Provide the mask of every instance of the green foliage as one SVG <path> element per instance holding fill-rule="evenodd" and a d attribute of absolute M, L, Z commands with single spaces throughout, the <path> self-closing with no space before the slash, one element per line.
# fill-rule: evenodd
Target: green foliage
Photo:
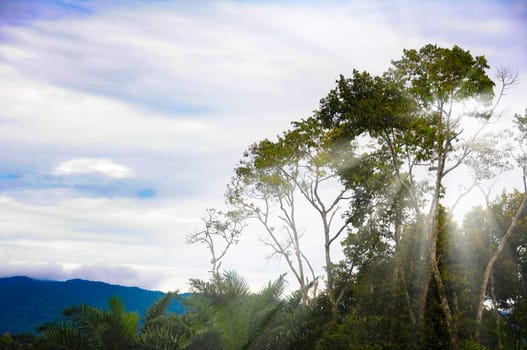
<path fill-rule="evenodd" d="M 162 314 L 148 321 L 136 337 L 136 344 L 134 348 L 145 350 L 171 350 L 186 349 L 191 344 L 195 334 L 187 317 L 186 316 L 172 314 L 164 315 Z"/>
<path fill-rule="evenodd" d="M 124 306 L 121 300 L 115 297 L 108 300 L 108 304 L 109 310 L 103 310 L 87 305 L 82 305 L 69 308 L 63 311 L 63 316 L 67 319 L 64 321 L 55 321 L 42 326 L 41 329 L 44 341 L 50 344 L 76 349 L 109 349 L 113 350 L 129 348 L 133 344 L 139 318 L 136 312 L 125 312 Z"/>
<path fill-rule="evenodd" d="M 268 331 L 269 327 L 275 320 L 282 307 L 279 298 L 283 290 L 285 281 L 283 276 L 263 289 L 260 293 L 254 294 L 249 293 L 247 284 L 243 278 L 234 272 L 225 272 L 220 281 L 204 282 L 194 279 L 191 284 L 195 294 L 186 300 L 196 333 L 200 335 L 195 341 L 201 343 L 207 339 L 216 338 L 222 349 L 244 349 L 253 348 L 264 336 Z"/>
<path fill-rule="evenodd" d="M 186 316 L 182 315 L 181 316 L 166 312 L 171 302 L 178 297 L 177 292 L 169 292 L 153 304 L 147 311 L 144 316 L 142 324 L 138 334 L 135 339 L 136 344 L 135 348 L 147 350 L 171 350 L 184 349 L 189 346 L 194 335 Z"/>
<path fill-rule="evenodd" d="M 64 347 L 73 350 L 83 350 L 99 348 L 96 344 L 91 344 L 89 339 L 88 339 L 82 334 L 80 329 L 76 327 L 73 323 L 65 321 L 53 321 L 47 324 L 42 330 L 42 336 L 45 343 L 55 347 Z"/>
<path fill-rule="evenodd" d="M 405 81 L 408 85 L 410 93 L 418 97 L 425 108 L 439 101 L 444 102 L 450 99 L 460 101 L 469 98 L 476 98 L 483 102 L 489 102 L 493 95 L 494 82 L 487 76 L 486 71 L 489 67 L 486 60 L 483 56 L 473 57 L 468 51 L 456 46 L 451 49 L 443 48 L 429 44 L 418 50 L 404 50 L 404 55 L 400 60 L 392 62 L 394 66 L 394 74 Z"/>
<path fill-rule="evenodd" d="M 349 310 L 341 316 L 341 319 L 328 325 L 327 331 L 319 341 L 319 349 L 412 349 L 415 341 L 408 315 L 401 306 L 406 304 L 404 296 L 398 286 L 391 283 L 392 261 L 387 261 L 383 263 L 375 263 L 363 268 L 352 287 Z"/>
<path fill-rule="evenodd" d="M 468 339 L 470 340 L 464 340 L 460 345 L 460 350 L 488 350 L 488 348 L 478 342 Z"/>
<path fill-rule="evenodd" d="M 344 135 L 356 136 L 366 132 L 373 137 L 380 136 L 386 129 L 395 129 L 403 131 L 407 131 L 412 121 L 410 115 L 414 107 L 411 100 L 402 92 L 402 85 L 388 76 L 375 77 L 366 72 L 361 72 L 354 70 L 351 78 L 347 79 L 341 75 L 337 82 L 337 87 L 329 93 L 327 97 L 321 100 L 317 116 L 326 128 L 336 128 L 337 136 Z"/>
<path fill-rule="evenodd" d="M 143 328 L 147 328 L 150 323 L 155 322 L 155 320 L 163 316 L 167 309 L 170 304 L 177 295 L 177 292 L 168 292 L 161 298 L 148 308 L 144 316 L 143 321 Z"/>
<path fill-rule="evenodd" d="M 466 277 L 476 286 L 483 273 L 485 262 L 490 254 L 495 250 L 524 197 L 522 193 L 515 191 L 508 194 L 504 193 L 499 196 L 485 209 L 479 207 L 474 209 L 466 215 L 463 227 L 465 235 L 463 243 L 467 250 L 466 262 L 471 266 L 470 275 Z M 527 277 L 527 240 L 524 233 L 527 228 L 527 219 L 524 212 L 523 218 L 515 229 L 499 260 L 494 267 L 495 289 L 497 300 L 499 305 L 506 308 L 511 307 L 510 302 L 519 307 L 522 303 L 523 295 L 527 296 L 525 288 L 525 281 Z"/>
<path fill-rule="evenodd" d="M 47 350 L 51 348 L 42 343 L 40 339 L 34 334 L 30 333 L 22 333 L 15 335 L 7 332 L 0 336 L 0 350 L 23 350 L 36 349 Z"/>

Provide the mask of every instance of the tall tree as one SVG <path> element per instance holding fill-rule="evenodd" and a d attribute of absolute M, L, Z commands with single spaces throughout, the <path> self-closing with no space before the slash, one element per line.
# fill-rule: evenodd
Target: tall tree
<path fill-rule="evenodd" d="M 219 282 L 221 278 L 220 270 L 223 259 L 232 245 L 236 245 L 239 242 L 240 236 L 244 228 L 243 217 L 239 211 L 229 211 L 225 213 L 214 209 L 208 209 L 202 218 L 203 226 L 202 230 L 187 235 L 187 242 L 203 244 L 208 248 L 210 254 L 211 272 L 213 280 Z"/>
<path fill-rule="evenodd" d="M 267 244 L 271 246 L 274 252 L 286 259 L 289 266 L 299 283 L 304 305 L 308 303 L 307 289 L 309 285 L 305 279 L 304 263 L 308 266 L 313 278 L 311 282 L 317 283 L 313 268 L 300 247 L 302 234 L 311 235 L 316 234 L 314 228 L 299 224 L 297 216 L 298 207 L 308 207 L 314 211 L 319 220 L 324 242 L 325 274 L 326 289 L 335 318 L 337 305 L 344 293 L 343 289 L 337 290 L 334 280 L 332 247 L 344 231 L 350 220 L 343 219 L 347 202 L 354 192 L 348 187 L 343 186 L 339 180 L 339 172 L 351 167 L 357 167 L 360 160 L 354 156 L 352 148 L 334 144 L 318 120 L 312 117 L 298 122 L 293 123 L 293 127 L 282 135 L 274 142 L 266 140 L 252 146 L 236 170 L 236 176 L 229 187 L 228 198 L 231 204 L 238 208 L 246 211 L 247 215 L 257 218 L 264 226 L 268 234 Z M 270 222 L 276 217 L 282 221 L 286 239 L 282 242 L 277 234 L 277 227 Z M 279 209 L 275 214 L 270 210 L 273 204 Z M 260 206 L 255 202 L 257 198 L 260 202 Z"/>
<path fill-rule="evenodd" d="M 254 219 L 261 224 L 267 234 L 261 239 L 263 243 L 272 249 L 272 256 L 277 256 L 284 259 L 299 285 L 303 305 L 308 307 L 310 299 L 310 288 L 315 296 L 316 290 L 317 277 L 310 261 L 302 249 L 302 231 L 298 224 L 297 210 L 298 186 L 287 173 L 297 177 L 300 171 L 299 164 L 282 158 L 287 152 L 280 144 L 264 140 L 258 143 L 253 144 L 245 154 L 239 165 L 235 170 L 235 175 L 228 187 L 227 194 L 228 203 L 243 213 L 245 217 Z"/>
<path fill-rule="evenodd" d="M 523 116 L 519 114 L 515 115 L 514 121 L 518 129 L 518 134 L 516 138 L 516 143 L 518 147 L 518 152 L 512 155 L 515 161 L 522 171 L 522 177 L 524 188 L 524 192 L 527 192 L 527 109 Z"/>
<path fill-rule="evenodd" d="M 478 306 L 477 311 L 476 320 L 479 324 L 482 318 L 484 301 L 487 293 L 487 289 L 493 268 L 502 253 L 503 249 L 509 241 L 514 231 L 521 220 L 526 215 L 527 207 L 527 197 L 524 192 L 524 198 L 518 207 L 514 215 L 511 219 L 510 224 L 501 238 L 499 243 L 487 262 L 484 272 L 478 299 Z M 515 122 L 518 127 L 518 130 L 520 134 L 518 138 L 520 153 L 514 157 L 522 171 L 522 177 L 524 184 L 524 191 L 526 182 L 525 178 L 527 166 L 526 167 L 525 159 L 524 144 L 527 139 L 527 116 L 515 115 Z"/>
<path fill-rule="evenodd" d="M 471 316 L 476 315 L 477 325 L 476 332 L 476 338 L 490 343 L 491 346 L 507 346 L 507 340 L 504 336 L 507 332 L 526 325 L 526 319 L 524 318 L 527 293 L 525 286 L 527 253 L 527 241 L 525 237 L 527 210 L 525 203 L 525 194 L 516 190 L 511 193 L 504 193 L 489 202 L 488 206 L 475 208 L 465 216 L 464 229 L 466 236 L 467 253 L 466 265 L 471 274 L 472 299 Z M 484 325 L 488 323 L 485 310 L 484 301 L 492 301 L 492 311 L 496 328 L 489 342 L 489 332 Z M 498 312 L 507 308 L 511 313 L 507 325 L 503 316 Z M 522 337 L 517 334 L 516 341 Z M 517 324 L 511 327 L 511 321 Z"/>
<path fill-rule="evenodd" d="M 457 347 L 457 332 L 451 305 L 447 297 L 438 261 L 437 243 L 439 230 L 439 221 L 440 201 L 445 190 L 444 183 L 445 176 L 458 167 L 470 153 L 470 149 L 466 148 L 458 149 L 456 145 L 462 132 L 461 125 L 463 117 L 470 116 L 486 119 L 490 117 L 487 111 L 481 112 L 464 110 L 462 104 L 475 100 L 487 104 L 493 96 L 494 83 L 486 73 L 488 66 L 484 56 L 474 57 L 467 51 L 455 46 L 451 49 L 440 48 L 434 45 L 428 45 L 418 50 L 405 50 L 402 59 L 393 62 L 393 74 L 405 82 L 409 93 L 415 100 L 419 108 L 419 114 L 435 132 L 435 137 L 431 140 L 429 160 L 434 174 L 432 178 L 432 190 L 427 218 L 427 233 L 428 249 L 427 266 L 437 288 L 441 309 L 444 315 L 452 349 Z M 422 320 L 430 279 L 424 277 L 419 307 L 419 316 Z"/>
<path fill-rule="evenodd" d="M 318 115 L 327 127 L 333 128 L 342 135 L 354 138 L 365 135 L 375 139 L 381 147 L 387 149 L 392 171 L 400 186 L 404 188 L 411 199 L 416 218 L 423 221 L 422 237 L 426 270 L 423 276 L 416 310 L 418 322 L 423 323 L 430 283 L 433 281 L 439 297 L 439 305 L 446 323 L 451 347 L 457 348 L 457 333 L 455 319 L 438 263 L 441 252 L 437 251 L 440 206 L 446 189 L 444 184 L 446 176 L 459 167 L 472 151 L 471 142 L 462 143 L 463 121 L 467 118 L 474 118 L 483 121 L 483 126 L 492 116 L 496 106 L 492 104 L 495 84 L 486 73 L 488 66 L 484 56 L 475 56 L 457 46 L 450 49 L 427 45 L 418 50 L 405 50 L 401 59 L 392 62 L 392 67 L 382 77 L 372 77 L 367 73 L 354 72 L 353 78 L 347 80 L 342 77 L 337 83 L 337 88 L 321 101 L 321 107 Z M 430 186 L 424 197 L 419 197 L 418 182 L 414 174 L 414 167 L 423 165 L 428 172 L 427 177 Z M 513 77 L 502 73 L 501 78 L 502 87 L 494 101 L 498 102 L 505 88 L 513 83 Z M 427 207 L 423 206 L 422 199 L 426 199 Z M 469 140 L 478 135 L 478 130 Z M 406 173 L 402 173 L 403 165 Z"/>

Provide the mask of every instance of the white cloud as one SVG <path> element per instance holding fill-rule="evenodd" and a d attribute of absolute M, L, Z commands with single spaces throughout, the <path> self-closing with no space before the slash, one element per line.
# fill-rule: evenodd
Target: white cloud
<path fill-rule="evenodd" d="M 112 283 L 133 284 L 147 288 L 167 290 L 179 289 L 186 290 L 189 278 L 209 278 L 209 257 L 206 249 L 199 245 L 186 244 L 186 234 L 199 229 L 199 219 L 205 209 L 204 204 L 212 201 L 206 198 L 162 203 L 145 203 L 141 201 L 126 199 L 98 199 L 78 198 L 51 205 L 38 205 L 23 203 L 7 197 L 0 204 L 0 216 L 6 219 L 0 221 L 0 230 L 3 234 L 0 238 L 0 276 L 27 274 L 32 277 L 61 279 L 76 278 L 97 279 Z M 276 278 L 286 269 L 278 263 L 266 264 L 261 245 L 248 230 L 242 243 L 232 251 L 232 255 L 224 264 L 224 268 L 237 270 L 249 280 L 254 288 L 258 288 L 268 281 Z"/>
<path fill-rule="evenodd" d="M 170 291 L 178 289 L 184 292 L 183 286 L 186 285 L 186 280 L 179 278 L 174 279 L 170 274 L 177 274 L 178 268 L 169 268 L 161 266 L 149 266 L 117 264 L 77 264 L 43 261 L 8 261 L 3 263 L 0 269 L 0 277 L 23 276 L 40 279 L 60 280 L 61 281 L 78 278 L 82 279 L 107 282 L 108 283 L 129 286 L 135 286 L 147 289 Z M 159 284 L 160 279 L 166 282 L 162 284 Z"/>
<path fill-rule="evenodd" d="M 223 139 L 228 129 L 221 128 L 215 129 L 206 121 L 192 120 L 188 118 L 171 118 L 124 103 L 114 98 L 85 93 L 48 84 L 24 75 L 10 67 L 0 64 L 0 92 L 0 105 L 6 106 L 0 112 L 0 120 L 9 122 L 0 123 L 0 134 L 3 140 L 25 144 L 36 144 L 57 145 L 65 147 L 93 145 L 92 147 L 105 146 L 110 149 L 119 148 L 168 149 L 183 152 L 200 151 Z"/>
<path fill-rule="evenodd" d="M 79 158 L 65 161 L 59 164 L 53 172 L 56 175 L 66 175 L 83 174 L 98 173 L 105 176 L 118 179 L 129 178 L 134 176 L 133 170 L 128 167 L 118 164 L 108 159 Z"/>

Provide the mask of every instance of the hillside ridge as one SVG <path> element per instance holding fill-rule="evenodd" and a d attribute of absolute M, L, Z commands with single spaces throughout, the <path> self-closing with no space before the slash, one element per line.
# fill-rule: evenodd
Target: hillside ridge
<path fill-rule="evenodd" d="M 7 332 L 14 334 L 26 332 L 36 333 L 35 327 L 61 317 L 61 310 L 74 305 L 87 304 L 100 308 L 106 309 L 108 298 L 115 296 L 119 297 L 123 302 L 127 311 L 137 311 L 141 318 L 148 307 L 165 294 L 160 291 L 149 290 L 138 287 L 117 285 L 99 281 L 92 281 L 80 279 L 73 279 L 62 281 L 36 279 L 25 276 L 0 277 L 0 334 Z M 168 310 L 179 314 L 184 312 L 184 306 L 177 299 L 172 302 Z"/>

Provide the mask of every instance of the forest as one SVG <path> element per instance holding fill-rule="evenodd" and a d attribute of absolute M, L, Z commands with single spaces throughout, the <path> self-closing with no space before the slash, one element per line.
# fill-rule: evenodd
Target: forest
<path fill-rule="evenodd" d="M 169 293 L 150 307 L 143 318 L 127 310 L 119 299 L 110 299 L 106 310 L 87 305 L 73 306 L 39 328 L 40 336 L 5 335 L 0 338 L 0 349 L 358 349 L 527 349 L 527 146 L 527 112 L 513 115 L 514 129 L 499 131 L 495 122 L 508 116 L 501 112 L 502 98 L 519 79 L 511 69 L 501 68 L 492 71 L 484 56 L 475 56 L 461 47 L 444 48 L 429 44 L 419 49 L 407 49 L 381 76 L 355 70 L 349 77 L 341 76 L 311 116 L 292 123 L 290 129 L 273 138 L 256 141 L 243 153 L 225 193 L 225 208 L 206 210 L 200 230 L 187 236 L 189 243 L 201 244 L 210 252 L 210 280 L 191 279 L 191 295 L 181 299 L 177 292 Z M 234 271 L 222 269 L 222 263 L 232 247 L 244 238 L 245 230 L 258 226 L 263 246 L 287 268 L 287 276 L 296 292 L 286 294 L 286 275 L 282 275 L 258 292 L 251 291 L 244 278 Z M 324 242 L 320 249 L 325 265 L 315 267 L 303 248 L 310 235 L 318 235 Z M 498 192 L 506 173 L 517 177 L 523 188 Z M 180 298 L 187 310 L 182 316 L 164 312 L 173 298 Z M 318 228 L 306 231 L 299 211 L 307 209 Z M 478 205 L 461 212 L 463 199 L 477 193 Z"/>

